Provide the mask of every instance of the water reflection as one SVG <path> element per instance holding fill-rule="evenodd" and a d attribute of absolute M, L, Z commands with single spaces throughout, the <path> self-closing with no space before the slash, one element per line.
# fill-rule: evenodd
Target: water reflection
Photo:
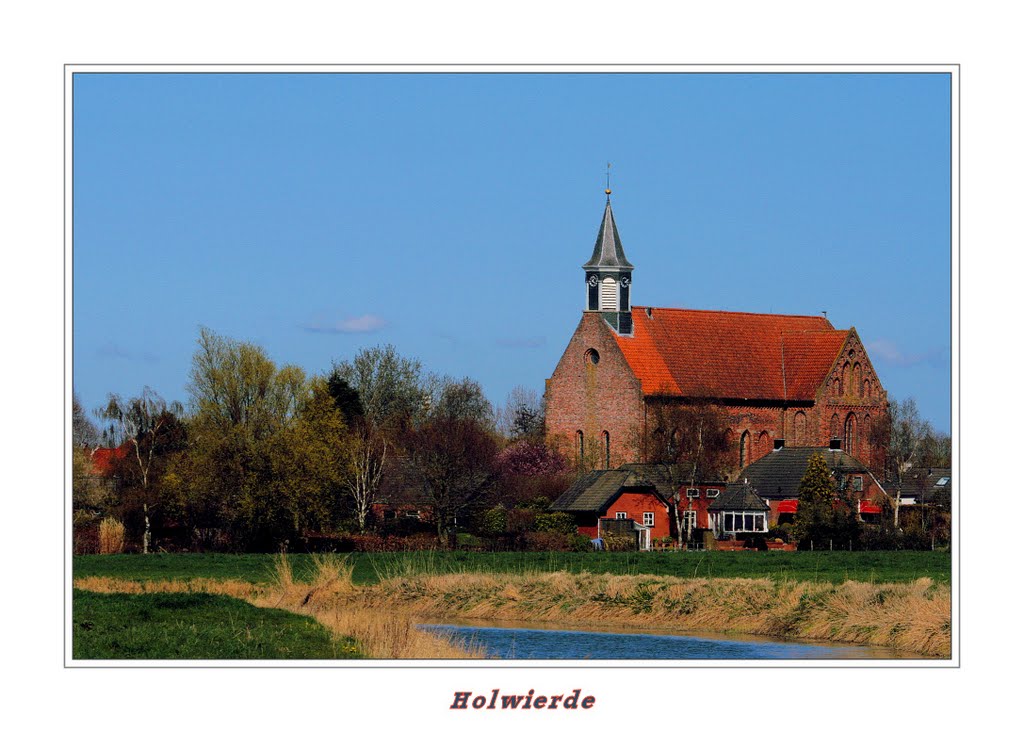
<path fill-rule="evenodd" d="M 810 660 L 883 659 L 915 657 L 884 648 L 773 641 L 749 636 L 740 639 L 705 636 L 667 634 L 663 631 L 651 632 L 603 632 L 527 627 L 486 627 L 445 624 L 424 624 L 417 626 L 425 630 L 482 646 L 491 658 L 523 660 L 625 660 L 629 659 L 696 660 Z"/>

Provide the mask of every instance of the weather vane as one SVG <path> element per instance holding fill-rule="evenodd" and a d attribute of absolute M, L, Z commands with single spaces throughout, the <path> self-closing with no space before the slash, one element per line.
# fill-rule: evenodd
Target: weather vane
<path fill-rule="evenodd" d="M 606 196 L 610 197 L 611 192 L 610 185 L 610 175 L 611 163 L 609 162 L 607 163 L 606 180 L 606 188 L 605 190 Z"/>

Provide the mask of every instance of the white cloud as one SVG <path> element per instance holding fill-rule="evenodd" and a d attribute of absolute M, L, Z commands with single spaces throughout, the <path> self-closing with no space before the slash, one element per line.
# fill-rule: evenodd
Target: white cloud
<path fill-rule="evenodd" d="M 338 321 L 329 323 L 317 322 L 302 327 L 306 332 L 333 334 L 347 334 L 370 333 L 381 330 L 388 325 L 388 321 L 374 314 L 367 314 L 363 315 L 345 318 Z"/>

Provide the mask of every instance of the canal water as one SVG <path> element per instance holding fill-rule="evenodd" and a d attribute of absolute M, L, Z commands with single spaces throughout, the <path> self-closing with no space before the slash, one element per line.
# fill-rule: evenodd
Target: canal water
<path fill-rule="evenodd" d="M 524 660 L 621 660 L 644 659 L 679 660 L 823 660 L 917 658 L 891 649 L 865 646 L 821 644 L 774 640 L 756 636 L 683 635 L 663 630 L 641 631 L 634 629 L 615 631 L 586 631 L 534 626 L 528 627 L 467 626 L 450 624 L 422 624 L 417 627 L 433 633 L 483 647 L 489 658 Z"/>

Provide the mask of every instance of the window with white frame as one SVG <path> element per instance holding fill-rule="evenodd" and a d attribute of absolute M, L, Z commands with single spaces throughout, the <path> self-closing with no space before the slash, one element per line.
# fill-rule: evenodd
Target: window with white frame
<path fill-rule="evenodd" d="M 655 524 L 655 516 L 654 512 L 643 512 L 643 525 L 649 527 L 653 527 Z"/>
<path fill-rule="evenodd" d="M 722 531 L 726 533 L 754 533 L 767 531 L 765 511 L 723 511 L 720 518 Z"/>
<path fill-rule="evenodd" d="M 627 512 L 616 512 L 615 517 L 617 519 L 624 519 L 628 518 Z"/>
<path fill-rule="evenodd" d="M 710 499 L 717 498 L 720 494 L 720 489 L 714 488 L 708 488 L 706 491 L 706 496 Z"/>
<path fill-rule="evenodd" d="M 852 487 L 854 491 L 863 491 L 863 476 L 852 476 Z"/>
<path fill-rule="evenodd" d="M 700 498 L 700 492 L 699 488 L 687 488 L 686 493 L 686 498 Z"/>
<path fill-rule="evenodd" d="M 683 531 L 696 530 L 697 528 L 697 511 L 683 511 Z"/>

